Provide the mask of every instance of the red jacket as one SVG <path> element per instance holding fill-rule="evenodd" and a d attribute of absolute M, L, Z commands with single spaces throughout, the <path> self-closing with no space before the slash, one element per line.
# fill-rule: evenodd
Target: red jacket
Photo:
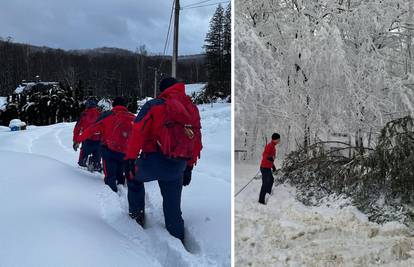
<path fill-rule="evenodd" d="M 93 108 L 88 108 L 84 111 L 81 113 L 79 121 L 76 124 L 74 128 L 73 135 L 73 141 L 75 141 L 78 136 L 85 131 L 85 129 L 94 124 L 97 120 L 100 115 L 100 111 L 95 107 L 91 107 Z M 99 131 L 88 138 L 90 140 L 99 141 L 101 138 Z"/>
<path fill-rule="evenodd" d="M 82 134 L 78 136 L 76 142 L 82 142 L 88 138 L 88 137 L 93 135 L 97 133 L 102 133 L 102 142 L 104 145 L 109 144 L 110 140 L 112 136 L 115 125 L 117 119 L 116 114 L 120 112 L 128 112 L 131 116 L 131 124 L 135 117 L 132 113 L 130 113 L 126 107 L 122 106 L 114 106 L 111 111 L 103 113 L 98 119 L 96 123 L 87 128 Z M 126 151 L 118 151 L 116 152 L 126 153 Z"/>
<path fill-rule="evenodd" d="M 157 143 L 157 135 L 161 130 L 163 126 L 163 117 L 166 111 L 164 103 L 165 99 L 172 98 L 178 95 L 185 95 L 185 85 L 182 83 L 177 83 L 167 89 L 156 98 L 146 103 L 136 118 L 134 128 L 133 128 L 131 137 L 128 141 L 128 147 L 125 159 L 135 159 L 140 152 L 155 152 L 158 150 Z M 201 134 L 197 136 L 196 151 L 193 159 L 188 161 L 187 164 L 191 166 L 195 164 L 200 156 L 201 148 L 202 150 Z"/>
<path fill-rule="evenodd" d="M 262 159 L 260 167 L 263 168 L 272 168 L 276 155 L 276 145 L 272 142 L 271 142 L 266 145 L 262 155 Z M 271 159 L 273 160 L 270 160 Z"/>

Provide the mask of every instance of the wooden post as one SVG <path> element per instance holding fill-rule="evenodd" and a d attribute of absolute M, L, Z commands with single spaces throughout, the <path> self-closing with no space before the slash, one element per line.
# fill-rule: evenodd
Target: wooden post
<path fill-rule="evenodd" d="M 174 30 L 173 50 L 172 63 L 172 72 L 171 76 L 176 79 L 177 69 L 178 47 L 179 31 L 179 17 L 180 5 L 179 0 L 175 0 L 175 11 Z"/>

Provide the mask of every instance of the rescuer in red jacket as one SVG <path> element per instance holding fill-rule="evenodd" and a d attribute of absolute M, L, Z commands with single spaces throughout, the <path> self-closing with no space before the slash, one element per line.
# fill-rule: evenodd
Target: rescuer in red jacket
<path fill-rule="evenodd" d="M 144 212 L 137 209 L 139 202 L 135 196 L 140 194 L 135 191 L 133 184 L 143 181 L 159 180 L 158 182 L 163 199 L 163 208 L 166 228 L 171 235 L 183 241 L 184 239 L 184 223 L 181 210 L 181 197 L 182 187 L 190 184 L 192 169 L 200 155 L 202 147 L 200 118 L 198 109 L 185 94 L 185 87 L 184 83 L 180 83 L 174 78 L 168 77 L 161 81 L 159 87 L 160 95 L 156 98 L 149 101 L 145 104 L 137 116 L 131 138 L 129 139 L 126 159 L 129 159 L 129 165 L 133 165 L 134 160 L 140 155 L 137 161 L 135 177 L 128 181 L 128 196 L 130 213 Z M 176 158 L 172 159 L 161 153 L 160 135 L 163 129 L 169 106 L 168 101 L 179 101 L 182 105 L 191 110 L 191 126 L 194 134 L 191 139 L 195 142 L 191 145 L 192 149 L 192 156 L 188 159 Z M 169 112 L 176 113 L 180 113 L 179 109 L 173 109 Z"/>
<path fill-rule="evenodd" d="M 82 146 L 81 148 L 78 162 L 79 166 L 86 167 L 86 162 L 89 155 L 92 155 L 91 160 L 92 166 L 95 171 L 101 171 L 101 166 L 100 162 L 101 160 L 100 149 L 100 145 L 101 133 L 97 132 L 82 142 Z M 81 113 L 80 118 L 77 122 L 74 128 L 73 135 L 73 147 L 76 152 L 79 144 L 79 143 L 75 141 L 76 139 L 85 129 L 94 124 L 100 115 L 100 112 L 97 108 L 97 101 L 93 98 L 89 98 L 85 103 L 86 109 Z"/>
<path fill-rule="evenodd" d="M 273 133 L 271 142 L 266 145 L 262 155 L 262 159 L 260 169 L 262 176 L 262 184 L 259 197 L 259 203 L 265 204 L 265 197 L 266 193 L 270 194 L 274 181 L 272 173 L 272 169 L 274 172 L 276 169 L 274 163 L 276 155 L 276 146 L 280 141 L 280 135 L 277 133 Z"/>
<path fill-rule="evenodd" d="M 105 175 L 105 182 L 114 192 L 118 192 L 117 184 L 124 184 L 125 182 L 124 170 L 125 164 L 124 158 L 127 150 L 127 142 L 133 127 L 133 122 L 135 118 L 134 114 L 130 113 L 126 107 L 127 103 L 125 98 L 121 97 L 116 97 L 112 102 L 113 107 L 111 111 L 103 113 L 94 124 L 89 127 L 81 134 L 77 137 L 76 142 L 80 142 L 88 138 L 98 132 L 102 134 L 102 140 L 103 146 L 101 147 L 102 151 L 104 175 Z"/>

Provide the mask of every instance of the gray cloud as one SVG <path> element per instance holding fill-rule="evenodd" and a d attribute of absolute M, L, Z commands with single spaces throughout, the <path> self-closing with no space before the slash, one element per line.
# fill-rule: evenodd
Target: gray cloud
<path fill-rule="evenodd" d="M 163 53 L 164 44 L 171 10 L 172 0 L 70 0 L 0 0 L 0 36 L 4 37 L 11 36 L 17 42 L 22 42 L 37 45 L 66 49 L 83 49 L 107 46 L 123 48 L 132 50 L 144 43 L 152 53 Z M 196 9 L 182 10 L 180 18 L 180 54 L 191 54 L 203 51 L 204 39 L 208 29 L 209 22 L 217 6 L 211 6 Z M 182 6 L 194 3 L 201 0 L 181 0 Z M 172 43 L 170 43 L 168 53 L 171 53 Z"/>

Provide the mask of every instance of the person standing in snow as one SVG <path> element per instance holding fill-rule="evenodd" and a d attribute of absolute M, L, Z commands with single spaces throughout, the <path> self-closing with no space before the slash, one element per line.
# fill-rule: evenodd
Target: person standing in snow
<path fill-rule="evenodd" d="M 101 166 L 100 145 L 101 133 L 97 132 L 83 141 L 79 156 L 78 165 L 83 167 L 87 167 L 87 160 L 90 154 L 92 156 L 91 158 L 92 162 L 94 171 L 101 171 Z M 97 107 L 97 101 L 93 98 L 88 98 L 85 103 L 85 110 L 81 113 L 80 118 L 77 122 L 74 128 L 73 135 L 73 148 L 76 152 L 80 144 L 76 141 L 79 135 L 83 133 L 85 129 L 94 124 L 100 115 L 100 113 Z"/>
<path fill-rule="evenodd" d="M 80 142 L 83 141 L 97 133 L 102 133 L 102 142 L 103 144 L 101 148 L 102 152 L 104 176 L 105 175 L 104 181 L 114 192 L 118 192 L 117 184 L 124 185 L 125 181 L 124 171 L 125 165 L 124 159 L 127 147 L 127 142 L 132 130 L 135 115 L 129 112 L 126 107 L 127 103 L 124 97 L 116 97 L 113 101 L 112 105 L 113 107 L 111 111 L 104 112 L 97 120 L 94 124 L 89 127 L 77 137 L 76 142 Z"/>
<path fill-rule="evenodd" d="M 262 159 L 260 169 L 262 176 L 262 184 L 261 188 L 258 202 L 265 205 L 265 196 L 268 192 L 270 195 L 274 181 L 272 171 L 276 170 L 274 163 L 276 155 L 276 146 L 280 141 L 280 135 L 277 133 L 273 133 L 271 142 L 266 145 L 262 155 Z"/>
<path fill-rule="evenodd" d="M 131 137 L 128 143 L 128 149 L 126 157 L 131 170 L 136 170 L 128 182 L 128 195 L 130 216 L 134 219 L 138 218 L 137 223 L 144 222 L 144 191 L 142 182 L 157 180 L 163 199 L 163 209 L 166 227 L 169 233 L 184 242 L 184 223 L 181 210 L 181 196 L 182 188 L 190 183 L 193 166 L 195 165 L 202 149 L 200 116 L 198 109 L 185 93 L 185 83 L 180 83 L 174 78 L 169 77 L 162 80 L 159 85 L 160 93 L 158 97 L 147 102 L 142 108 L 137 116 Z"/>

